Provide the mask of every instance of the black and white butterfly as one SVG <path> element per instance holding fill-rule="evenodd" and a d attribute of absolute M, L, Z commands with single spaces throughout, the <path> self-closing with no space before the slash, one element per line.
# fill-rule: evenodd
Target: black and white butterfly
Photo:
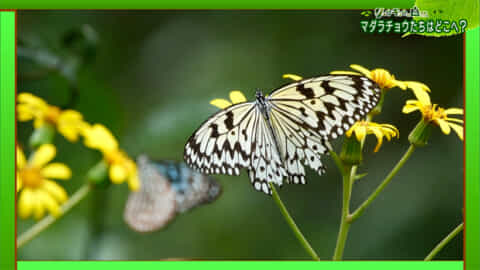
<path fill-rule="evenodd" d="M 338 138 L 357 121 L 367 114 L 377 104 L 380 97 L 380 89 L 376 83 L 365 77 L 357 75 L 328 75 L 306 79 L 283 86 L 265 97 L 261 92 L 257 91 L 255 101 L 235 104 L 218 112 L 205 121 L 187 141 L 184 152 L 184 158 L 187 164 L 201 173 L 239 175 L 241 168 L 246 168 L 254 188 L 271 195 L 269 181 L 281 186 L 285 177 L 287 183 L 305 183 L 305 175 L 304 164 L 321 174 L 326 172 L 319 157 L 327 152 L 328 140 Z"/>
<path fill-rule="evenodd" d="M 150 160 L 147 156 L 142 155 L 137 158 L 137 166 L 141 187 L 139 191 L 131 192 L 127 201 L 124 212 L 124 220 L 133 230 L 141 232 L 149 232 L 161 229 L 172 221 L 179 214 L 187 211 L 195 207 L 203 204 L 212 202 L 218 198 L 221 193 L 221 186 L 213 179 L 200 173 L 194 171 L 187 167 L 185 163 L 181 163 L 170 161 L 155 162 Z"/>

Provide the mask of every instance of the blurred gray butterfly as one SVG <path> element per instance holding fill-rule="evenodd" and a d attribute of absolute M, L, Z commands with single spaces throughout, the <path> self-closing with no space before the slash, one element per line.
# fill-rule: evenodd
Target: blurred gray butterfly
<path fill-rule="evenodd" d="M 171 222 L 175 218 L 177 214 L 182 213 L 203 204 L 212 202 L 218 198 L 222 190 L 220 185 L 213 179 L 207 176 L 192 170 L 183 163 L 168 161 L 155 162 L 150 160 L 147 156 L 142 155 L 137 158 L 137 165 L 141 187 L 139 191 L 130 193 L 124 211 L 124 221 L 134 230 L 140 232 L 151 232 L 162 228 Z"/>

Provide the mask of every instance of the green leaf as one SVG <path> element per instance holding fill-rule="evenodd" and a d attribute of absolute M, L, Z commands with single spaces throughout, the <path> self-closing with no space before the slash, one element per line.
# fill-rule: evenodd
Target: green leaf
<path fill-rule="evenodd" d="M 414 19 L 415 21 L 426 20 L 447 20 L 451 23 L 454 22 L 459 25 L 459 29 L 467 30 L 475 28 L 479 25 L 479 0 L 466 0 L 462 1 L 450 0 L 417 0 L 415 4 L 419 10 L 428 12 L 428 18 L 416 17 Z M 440 33 L 408 33 L 401 37 L 403 37 L 412 34 L 427 36 L 441 37 L 462 34 L 452 30 L 449 34 L 444 32 Z M 463 20 L 464 18 L 467 23 L 465 27 L 460 20 Z"/>
<path fill-rule="evenodd" d="M 366 176 L 368 173 L 362 173 L 364 174 L 359 174 L 355 175 L 354 179 L 355 181 L 360 179 Z"/>
<path fill-rule="evenodd" d="M 413 34 L 432 37 L 442 37 L 460 34 L 467 30 L 477 27 L 479 23 L 479 0 L 473 0 L 458 1 L 452 0 L 416 0 L 415 5 L 419 10 L 428 12 L 428 18 L 418 17 L 413 18 L 417 22 L 431 20 L 435 23 L 439 20 L 448 21 L 450 29 L 453 29 L 453 23 L 455 23 L 460 31 L 453 30 L 449 32 L 435 33 L 437 32 L 429 33 L 425 32 L 421 33 L 405 33 L 402 37 L 408 36 Z"/>

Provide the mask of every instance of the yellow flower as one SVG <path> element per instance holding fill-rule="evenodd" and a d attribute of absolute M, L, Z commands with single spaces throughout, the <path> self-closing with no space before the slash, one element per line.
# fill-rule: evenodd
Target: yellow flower
<path fill-rule="evenodd" d="M 377 68 L 372 70 L 367 70 L 369 69 L 359 65 L 353 64 L 349 67 L 359 72 L 345 71 L 334 71 L 330 74 L 339 74 L 362 75 L 372 80 L 378 84 L 382 90 L 389 89 L 394 87 L 398 87 L 405 91 L 408 87 L 415 93 L 420 91 L 423 92 L 430 92 L 430 89 L 424 84 L 419 82 L 413 81 L 402 81 L 396 80 L 394 75 L 387 70 L 381 68 Z"/>
<path fill-rule="evenodd" d="M 20 191 L 18 202 L 18 211 L 20 218 L 27 218 L 32 215 L 37 219 L 39 219 L 44 216 L 46 209 L 54 216 L 60 215 L 60 204 L 66 201 L 68 197 L 66 191 L 59 185 L 48 178 L 65 180 L 71 178 L 71 171 L 65 164 L 59 163 L 53 163 L 47 164 L 56 156 L 56 148 L 51 144 L 43 144 L 31 156 L 27 163 L 27 161 L 24 154 L 21 149 L 17 147 L 17 191 Z"/>
<path fill-rule="evenodd" d="M 37 129 L 47 123 L 57 127 L 58 131 L 67 139 L 73 142 L 77 141 L 79 133 L 85 124 L 82 116 L 79 112 L 72 110 L 62 110 L 55 106 L 51 106 L 42 99 L 29 93 L 22 93 L 17 96 L 18 103 L 17 107 L 18 119 L 20 121 L 27 121 L 34 120 L 34 127 Z"/>
<path fill-rule="evenodd" d="M 287 78 L 295 81 L 299 81 L 303 79 L 302 77 L 295 74 L 283 74 L 282 78 L 288 79 Z"/>
<path fill-rule="evenodd" d="M 457 134 L 460 139 L 463 140 L 463 120 L 454 118 L 447 117 L 450 115 L 463 115 L 464 111 L 460 108 L 453 108 L 445 109 L 437 106 L 438 104 L 432 104 L 429 95 L 421 92 L 416 93 L 417 100 L 407 100 L 405 105 L 402 110 L 403 113 L 407 114 L 412 112 L 418 110 L 422 113 L 423 119 L 428 122 L 432 122 L 439 126 L 443 133 L 448 135 L 451 131 L 452 128 Z"/>
<path fill-rule="evenodd" d="M 381 146 L 383 141 L 383 137 L 385 137 L 390 141 L 394 137 L 399 137 L 399 133 L 398 129 L 394 126 L 389 124 L 380 124 L 372 122 L 358 121 L 345 133 L 347 137 L 351 137 L 352 133 L 354 132 L 358 141 L 362 142 L 366 136 L 366 135 L 370 134 L 374 134 L 377 138 L 377 144 L 373 152 L 377 152 Z"/>
<path fill-rule="evenodd" d="M 230 92 L 230 98 L 231 102 L 225 99 L 215 99 L 210 102 L 210 104 L 219 108 L 222 109 L 226 108 L 232 105 L 232 103 L 235 104 L 243 102 L 246 102 L 247 100 L 246 98 L 241 91 L 237 90 L 234 90 Z"/>
<path fill-rule="evenodd" d="M 84 142 L 87 147 L 99 150 L 103 153 L 104 160 L 106 161 L 109 166 L 109 176 L 112 182 L 116 184 L 122 183 L 127 180 L 129 188 L 134 191 L 139 189 L 140 182 L 138 178 L 137 168 L 135 162 L 130 159 L 127 154 L 118 148 L 118 142 L 108 129 L 104 126 L 100 124 L 96 124 L 87 128 L 83 129 Z"/>

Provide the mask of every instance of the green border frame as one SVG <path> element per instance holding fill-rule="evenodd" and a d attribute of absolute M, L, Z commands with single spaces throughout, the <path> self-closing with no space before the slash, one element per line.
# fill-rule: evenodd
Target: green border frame
<path fill-rule="evenodd" d="M 480 161 L 479 157 L 480 153 L 479 141 L 480 131 L 480 83 L 479 79 L 480 71 L 480 63 L 479 46 L 480 30 L 479 27 L 466 32 L 465 39 L 465 118 L 465 191 L 465 214 L 464 249 L 465 268 L 468 270 L 480 269 L 480 230 Z"/>
<path fill-rule="evenodd" d="M 6 12 L 0 12 L 0 209 L 0 269 L 13 269 L 15 265 L 16 254 L 15 249 L 15 193 L 15 181 L 11 181 L 15 176 L 15 136 L 16 130 L 15 121 L 16 59 L 15 38 L 16 40 L 16 14 L 13 10 Z"/>
<path fill-rule="evenodd" d="M 480 133 L 480 94 L 479 75 L 480 71 L 479 44 L 480 30 L 476 28 L 467 32 L 465 36 L 465 177 L 465 247 L 464 256 L 466 263 L 459 261 L 413 262 L 396 262 L 392 261 L 374 262 L 369 261 L 359 262 L 319 262 L 277 262 L 273 261 L 237 262 L 28 262 L 22 261 L 17 263 L 21 270 L 37 269 L 81 269 L 88 268 L 92 270 L 109 268 L 116 269 L 129 269 L 134 268 L 155 269 L 159 267 L 187 269 L 194 267 L 206 269 L 242 268 L 247 267 L 259 268 L 271 267 L 288 269 L 294 267 L 332 269 L 338 270 L 355 268 L 374 269 L 443 269 L 447 270 L 458 269 L 475 270 L 480 269 L 480 195 L 480 148 L 478 144 Z M 0 184 L 0 269 L 16 269 L 15 234 L 15 181 L 6 180 L 15 178 L 15 109 L 15 38 L 16 14 L 14 10 L 0 12 Z M 395 0 L 391 1 L 381 0 L 330 2 L 315 0 L 284 1 L 276 0 L 249 0 L 228 3 L 215 0 L 205 0 L 198 2 L 185 0 L 181 2 L 170 1 L 161 3 L 156 0 L 139 0 L 134 3 L 111 1 L 85 0 L 81 1 L 61 2 L 54 0 L 37 1 L 33 0 L 2 0 L 0 8 L 20 9 L 24 8 L 53 9 L 82 9 L 113 9 L 256 9 L 371 9 L 377 7 L 391 7 L 408 8 L 413 5 L 413 0 Z"/>

